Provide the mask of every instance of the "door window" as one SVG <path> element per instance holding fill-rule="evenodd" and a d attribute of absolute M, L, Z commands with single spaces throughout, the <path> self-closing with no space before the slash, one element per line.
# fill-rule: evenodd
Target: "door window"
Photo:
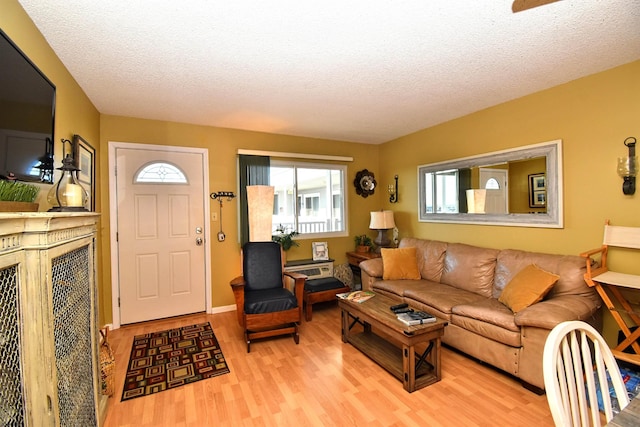
<path fill-rule="evenodd" d="M 152 162 L 142 167 L 136 174 L 134 178 L 134 183 L 139 184 L 153 183 L 178 184 L 188 184 L 187 178 L 184 172 L 176 166 L 172 164 L 164 162 Z"/>

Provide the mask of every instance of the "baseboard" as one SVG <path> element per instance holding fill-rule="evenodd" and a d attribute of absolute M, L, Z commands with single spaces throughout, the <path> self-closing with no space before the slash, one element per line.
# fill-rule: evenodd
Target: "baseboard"
<path fill-rule="evenodd" d="M 234 304 L 235 305 L 222 306 L 214 307 L 210 308 L 208 314 L 214 314 L 232 311 L 236 311 L 236 305 Z"/>

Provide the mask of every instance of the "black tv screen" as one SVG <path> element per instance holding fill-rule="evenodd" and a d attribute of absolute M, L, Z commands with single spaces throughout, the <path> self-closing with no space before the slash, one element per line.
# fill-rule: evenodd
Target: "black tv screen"
<path fill-rule="evenodd" d="M 28 181 L 53 182 L 53 149 L 56 87 L 9 38 L 4 32 L 0 29 L 0 177 Z"/>

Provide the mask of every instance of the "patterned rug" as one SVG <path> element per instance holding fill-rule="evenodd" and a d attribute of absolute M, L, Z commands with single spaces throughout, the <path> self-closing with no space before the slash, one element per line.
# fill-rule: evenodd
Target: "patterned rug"
<path fill-rule="evenodd" d="M 148 395 L 177 387 L 230 372 L 209 322 L 148 334 L 135 336 L 125 379 L 123 392 L 122 401 Z"/>

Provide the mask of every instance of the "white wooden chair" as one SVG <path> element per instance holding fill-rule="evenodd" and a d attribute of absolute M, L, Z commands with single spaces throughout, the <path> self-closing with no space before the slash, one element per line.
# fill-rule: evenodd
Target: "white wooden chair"
<path fill-rule="evenodd" d="M 616 358 L 640 365 L 640 345 L 636 342 L 640 336 L 640 327 L 633 332 L 630 330 L 635 326 L 640 326 L 640 313 L 636 312 L 620 290 L 625 288 L 640 290 L 640 275 L 636 275 L 610 271 L 607 264 L 608 248 L 613 247 L 636 249 L 640 249 L 640 227 L 611 226 L 607 220 L 604 229 L 603 246 L 580 254 L 586 258 L 587 271 L 584 276 L 587 284 L 596 289 L 601 298 L 625 336 L 624 340 L 613 349 L 613 353 Z M 598 268 L 592 269 L 593 257 L 599 254 L 600 258 L 600 264 Z M 635 354 L 624 353 L 624 350 L 631 346 Z"/>
<path fill-rule="evenodd" d="M 601 416 L 598 405 L 596 387 L 600 389 L 606 422 L 610 421 L 614 415 L 607 377 L 607 372 L 614 389 L 620 411 L 629 404 L 629 398 L 616 361 L 603 337 L 590 325 L 581 321 L 567 321 L 559 324 L 553 329 L 546 340 L 543 355 L 543 371 L 546 394 L 554 422 L 557 427 L 574 426 L 601 426 Z"/>

